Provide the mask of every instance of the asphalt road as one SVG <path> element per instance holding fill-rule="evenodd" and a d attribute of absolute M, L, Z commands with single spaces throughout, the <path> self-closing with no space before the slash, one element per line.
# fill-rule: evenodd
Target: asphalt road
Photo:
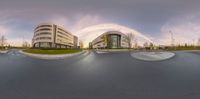
<path fill-rule="evenodd" d="M 107 53 L 99 53 L 92 52 L 88 55 L 82 55 L 60 60 L 43 60 L 31 58 L 23 55 L 17 52 L 17 50 L 13 50 L 6 54 L 0 54 L 0 99 L 200 99 L 200 51 L 188 52 L 176 52 L 176 56 L 171 59 L 163 61 L 157 62 L 148 62 L 142 61 L 132 58 L 129 52 Z"/>

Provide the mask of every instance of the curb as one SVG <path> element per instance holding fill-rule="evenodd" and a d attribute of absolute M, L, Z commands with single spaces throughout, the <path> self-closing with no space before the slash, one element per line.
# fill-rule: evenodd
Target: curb
<path fill-rule="evenodd" d="M 54 55 L 50 55 L 36 54 L 28 53 L 21 50 L 19 51 L 22 55 L 23 54 L 30 57 L 41 59 L 50 60 L 63 59 L 74 56 L 80 55 L 89 52 L 85 50 L 77 53 L 68 54 Z"/>
<path fill-rule="evenodd" d="M 169 56 L 159 56 L 161 55 L 155 56 L 147 55 L 143 54 L 139 55 L 138 53 L 131 53 L 131 56 L 136 59 L 144 61 L 152 61 L 150 62 L 158 61 L 162 61 L 170 59 L 174 57 L 175 55 L 175 53 L 169 52 L 164 52 L 169 54 L 167 55 Z M 163 52 L 162 51 L 162 53 L 163 53 Z"/>
<path fill-rule="evenodd" d="M 108 52 L 128 52 L 133 50 L 95 50 L 95 51 Z"/>
<path fill-rule="evenodd" d="M 4 51 L 0 51 L 1 54 L 5 54 L 8 53 L 8 50 Z"/>

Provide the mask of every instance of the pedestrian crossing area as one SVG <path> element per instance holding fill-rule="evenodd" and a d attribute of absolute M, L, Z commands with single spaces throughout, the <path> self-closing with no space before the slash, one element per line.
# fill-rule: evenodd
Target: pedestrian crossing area
<path fill-rule="evenodd" d="M 8 55 L 15 56 L 19 56 L 26 57 L 26 56 L 22 54 L 17 51 L 10 51 L 6 54 Z"/>

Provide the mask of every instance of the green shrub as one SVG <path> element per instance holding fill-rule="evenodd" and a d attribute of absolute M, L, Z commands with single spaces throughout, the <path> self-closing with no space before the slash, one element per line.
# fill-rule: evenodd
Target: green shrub
<path fill-rule="evenodd" d="M 81 51 L 83 50 L 77 49 L 27 49 L 23 51 L 25 52 L 37 54 L 65 54 L 76 53 Z"/>

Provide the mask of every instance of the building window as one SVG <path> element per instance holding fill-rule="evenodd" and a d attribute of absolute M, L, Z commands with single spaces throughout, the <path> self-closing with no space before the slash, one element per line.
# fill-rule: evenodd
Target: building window
<path fill-rule="evenodd" d="M 121 36 L 120 35 L 112 34 L 113 35 L 109 35 L 108 46 L 110 48 L 120 48 L 120 40 Z"/>
<path fill-rule="evenodd" d="M 35 33 L 41 31 L 51 31 L 51 29 L 47 28 L 42 28 L 44 29 L 40 29 L 36 31 L 35 32 Z"/>
<path fill-rule="evenodd" d="M 36 33 L 35 37 L 36 36 L 43 35 L 51 35 L 51 33 L 47 32 L 44 32 L 40 33 Z"/>
<path fill-rule="evenodd" d="M 40 45 L 40 47 L 51 47 L 50 44 L 51 43 L 46 42 L 42 42 Z"/>
<path fill-rule="evenodd" d="M 35 30 L 40 29 L 38 28 L 48 27 L 52 27 L 52 25 L 43 25 L 36 27 Z"/>
<path fill-rule="evenodd" d="M 35 39 L 38 40 L 45 40 L 43 39 L 47 40 L 51 40 L 51 37 L 39 37 Z"/>

